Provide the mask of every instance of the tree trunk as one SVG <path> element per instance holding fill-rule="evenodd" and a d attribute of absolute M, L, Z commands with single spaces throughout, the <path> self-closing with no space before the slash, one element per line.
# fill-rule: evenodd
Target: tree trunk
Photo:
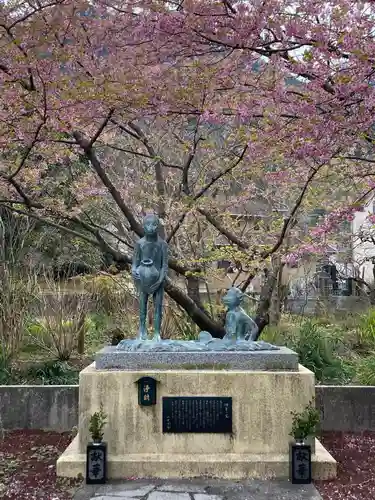
<path fill-rule="evenodd" d="M 84 354 L 85 342 L 85 314 L 82 314 L 79 320 L 78 329 L 77 350 L 78 354 Z"/>
<path fill-rule="evenodd" d="M 199 286 L 199 278 L 195 276 L 190 276 L 188 277 L 187 278 L 187 291 L 188 295 L 197 305 L 202 311 L 206 311 L 201 301 L 200 291 Z"/>
<path fill-rule="evenodd" d="M 169 296 L 179 304 L 187 313 L 190 317 L 201 329 L 209 332 L 214 338 L 223 338 L 225 334 L 225 330 L 223 325 L 215 321 L 203 310 L 180 288 L 174 285 L 170 279 L 167 280 L 165 284 L 165 289 Z"/>
<path fill-rule="evenodd" d="M 370 303 L 372 306 L 375 305 L 375 288 L 371 288 L 369 291 L 368 298 L 369 296 Z"/>
<path fill-rule="evenodd" d="M 275 287 L 277 280 L 277 274 L 272 270 L 267 273 L 267 277 L 261 291 L 259 304 L 256 312 L 256 316 L 254 320 L 258 326 L 258 332 L 255 340 L 259 339 L 260 336 L 263 330 L 269 323 L 269 312 L 273 291 Z"/>
<path fill-rule="evenodd" d="M 272 293 L 270 305 L 269 318 L 269 323 L 272 325 L 278 325 L 280 321 L 281 317 L 281 313 L 283 300 L 283 296 L 282 277 L 283 266 L 281 262 L 281 259 L 278 255 L 277 260 L 275 257 L 273 264 L 273 271 L 276 276 L 276 282 Z"/>

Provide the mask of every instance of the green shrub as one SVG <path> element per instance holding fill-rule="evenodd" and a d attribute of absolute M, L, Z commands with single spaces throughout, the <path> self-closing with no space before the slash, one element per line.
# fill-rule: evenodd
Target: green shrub
<path fill-rule="evenodd" d="M 89 425 L 89 430 L 91 437 L 94 442 L 101 442 L 103 438 L 104 434 L 104 427 L 107 422 L 107 415 L 103 409 L 103 404 L 101 403 L 99 411 L 94 413 L 90 418 Z"/>
<path fill-rule="evenodd" d="M 365 313 L 359 316 L 359 326 L 357 329 L 357 348 L 364 351 L 372 351 L 375 347 L 375 308 L 372 308 Z"/>
<path fill-rule="evenodd" d="M 5 385 L 9 384 L 13 382 L 14 374 L 13 374 L 11 365 L 9 359 L 3 356 L 0 347 L 0 385 Z"/>
<path fill-rule="evenodd" d="M 304 409 L 302 412 L 291 412 L 292 418 L 292 430 L 290 434 L 296 440 L 304 440 L 311 436 L 316 436 L 317 430 L 318 425 L 320 421 L 320 414 L 311 400 L 308 405 Z"/>
<path fill-rule="evenodd" d="M 95 275 L 87 276 L 81 279 L 86 291 L 91 295 L 96 305 L 96 312 L 100 314 L 104 314 L 112 319 L 112 324 L 118 326 L 118 322 L 122 323 L 126 315 L 133 313 L 135 309 L 134 305 L 135 293 L 134 287 L 127 273 L 120 273 L 115 276 L 102 272 Z"/>
<path fill-rule="evenodd" d="M 43 286 L 40 285 L 38 296 L 38 319 L 28 325 L 28 330 L 29 338 L 42 349 L 62 361 L 68 360 L 71 356 L 74 350 L 79 350 L 83 352 L 84 347 L 85 335 L 87 327 L 86 320 L 89 304 L 89 294 L 85 292 L 74 291 L 73 293 L 66 290 L 61 283 L 54 281 L 50 275 L 47 273 L 43 275 Z"/>
<path fill-rule="evenodd" d="M 368 385 L 375 386 L 375 353 L 360 360 L 357 365 L 356 375 L 356 379 L 360 384 L 364 385 Z"/>
<path fill-rule="evenodd" d="M 338 345 L 342 340 L 335 331 L 320 327 L 309 319 L 302 324 L 297 335 L 293 336 L 288 343 L 290 348 L 296 351 L 299 356 L 299 362 L 304 366 L 314 372 L 317 382 L 330 381 L 341 383 L 347 382 L 351 378 L 353 371 L 350 363 L 345 363 L 337 353 L 337 349 Z"/>
<path fill-rule="evenodd" d="M 86 331 L 86 325 L 84 316 L 78 317 L 78 316 L 67 319 L 63 318 L 61 313 L 35 321 L 28 326 L 27 331 L 30 337 L 40 348 L 57 357 L 62 361 L 68 360 L 77 346 L 78 339 L 81 331 Z"/>
<path fill-rule="evenodd" d="M 29 367 L 26 372 L 26 376 L 28 380 L 46 385 L 62 385 L 77 384 L 79 373 L 68 364 L 57 360 L 49 361 L 42 364 Z"/>
<path fill-rule="evenodd" d="M 261 340 L 268 342 L 274 345 L 281 346 L 285 346 L 290 343 L 291 331 L 288 332 L 283 329 L 282 325 L 276 326 L 268 326 L 262 331 L 261 336 Z"/>
<path fill-rule="evenodd" d="M 129 328 L 126 321 L 122 324 L 116 321 L 113 321 L 113 317 L 103 312 L 95 312 L 89 314 L 87 318 L 87 330 L 86 334 L 87 344 L 87 349 L 88 353 L 96 352 L 98 349 L 112 341 L 113 337 L 121 332 L 122 334 L 127 333 L 130 337 L 135 336 L 135 323 L 133 328 Z"/>

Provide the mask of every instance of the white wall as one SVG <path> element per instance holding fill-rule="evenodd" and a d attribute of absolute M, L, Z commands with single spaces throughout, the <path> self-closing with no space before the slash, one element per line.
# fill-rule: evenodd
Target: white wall
<path fill-rule="evenodd" d="M 372 272 L 373 265 L 371 261 L 367 260 L 375 256 L 375 245 L 370 241 L 361 241 L 361 239 L 355 236 L 362 232 L 367 235 L 371 234 L 375 237 L 375 228 L 372 230 L 372 225 L 365 221 L 369 213 L 374 214 L 374 199 L 372 199 L 365 207 L 364 211 L 360 212 L 355 212 L 352 224 L 352 231 L 354 236 L 353 247 L 353 260 L 360 273 L 360 277 L 369 282 L 373 282 L 373 270 Z"/>

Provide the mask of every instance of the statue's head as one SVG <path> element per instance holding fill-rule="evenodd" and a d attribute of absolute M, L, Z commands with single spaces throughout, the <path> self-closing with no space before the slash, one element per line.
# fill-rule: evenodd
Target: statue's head
<path fill-rule="evenodd" d="M 143 226 L 145 235 L 154 235 L 158 233 L 159 225 L 159 219 L 157 215 L 155 214 L 148 214 L 144 217 L 143 222 Z"/>
<path fill-rule="evenodd" d="M 244 295 L 242 291 L 239 288 L 233 287 L 229 289 L 227 293 L 223 296 L 222 301 L 224 305 L 231 309 L 240 305 L 242 302 Z"/>

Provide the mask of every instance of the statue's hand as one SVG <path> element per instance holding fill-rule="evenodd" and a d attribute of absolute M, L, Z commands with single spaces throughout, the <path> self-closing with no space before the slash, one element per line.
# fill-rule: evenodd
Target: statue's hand
<path fill-rule="evenodd" d="M 132 275 L 133 279 L 138 281 L 139 279 L 140 281 L 140 277 L 137 267 L 136 269 L 132 269 Z"/>
<path fill-rule="evenodd" d="M 153 294 L 158 290 L 162 283 L 162 281 L 158 280 L 157 282 L 150 286 L 149 290 L 150 294 Z"/>

